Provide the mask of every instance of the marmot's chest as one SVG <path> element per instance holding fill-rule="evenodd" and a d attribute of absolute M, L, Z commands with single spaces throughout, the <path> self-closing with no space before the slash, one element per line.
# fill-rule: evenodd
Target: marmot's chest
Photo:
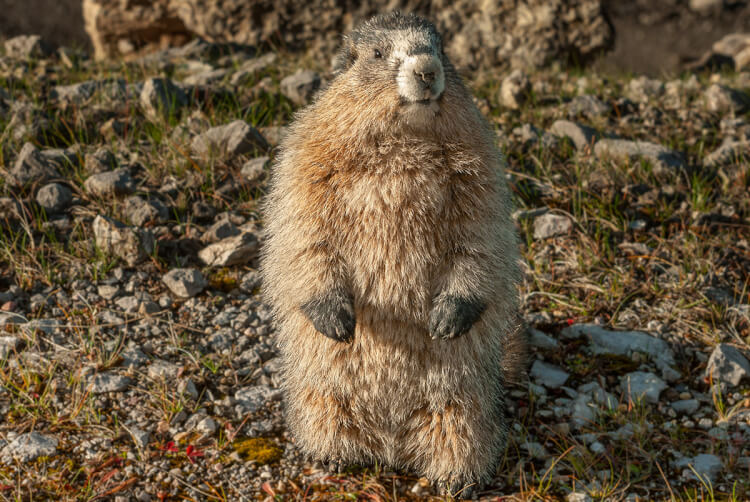
<path fill-rule="evenodd" d="M 355 289 L 355 295 L 367 304 L 384 309 L 400 317 L 421 317 L 430 304 L 433 284 L 443 258 L 448 236 L 444 215 L 446 206 L 450 204 L 449 175 L 438 162 L 424 164 L 418 169 L 366 172 L 354 177 L 339 195 L 339 202 L 342 212 L 344 233 L 341 237 L 344 257 Z"/>

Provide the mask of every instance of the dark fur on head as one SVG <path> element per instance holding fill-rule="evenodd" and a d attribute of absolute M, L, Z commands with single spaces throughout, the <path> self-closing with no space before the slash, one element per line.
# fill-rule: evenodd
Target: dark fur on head
<path fill-rule="evenodd" d="M 338 75 L 347 71 L 357 60 L 361 56 L 360 51 L 365 48 L 372 47 L 377 47 L 386 54 L 391 43 L 387 32 L 398 30 L 418 30 L 428 33 L 432 44 L 442 54 L 442 39 L 434 24 L 429 21 L 414 14 L 405 14 L 396 11 L 378 15 L 358 25 L 350 34 L 343 37 L 342 45 L 334 61 L 333 68 L 334 74 Z M 413 48 L 417 51 L 421 48 Z"/>

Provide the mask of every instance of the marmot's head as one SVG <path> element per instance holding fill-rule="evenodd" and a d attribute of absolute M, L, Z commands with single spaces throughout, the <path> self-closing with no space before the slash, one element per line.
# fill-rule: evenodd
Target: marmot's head
<path fill-rule="evenodd" d="M 334 69 L 339 78 L 344 78 L 358 88 L 358 94 L 380 106 L 386 106 L 411 125 L 428 124 L 439 111 L 446 86 L 446 74 L 451 78 L 454 71 L 443 51 L 441 38 L 433 24 L 413 14 L 405 15 L 396 12 L 377 16 L 363 23 L 344 39 L 343 46 L 336 59 Z"/>

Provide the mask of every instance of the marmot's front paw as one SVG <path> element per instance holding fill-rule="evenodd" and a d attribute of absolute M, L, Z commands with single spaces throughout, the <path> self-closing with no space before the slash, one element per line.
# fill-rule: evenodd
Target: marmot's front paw
<path fill-rule="evenodd" d="M 449 295 L 442 295 L 437 297 L 435 301 L 429 316 L 429 330 L 430 334 L 433 339 L 451 339 L 462 335 L 466 333 L 480 317 L 486 306 L 484 303 L 475 298 L 468 298 Z"/>
<path fill-rule="evenodd" d="M 316 330 L 333 340 L 345 342 L 350 342 L 354 336 L 355 324 L 353 301 L 352 297 L 341 291 L 332 291 L 309 301 L 301 306 L 302 311 L 312 323 Z"/>

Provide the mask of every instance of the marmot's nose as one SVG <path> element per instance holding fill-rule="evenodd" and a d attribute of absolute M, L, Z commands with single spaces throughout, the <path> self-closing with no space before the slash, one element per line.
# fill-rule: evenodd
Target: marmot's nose
<path fill-rule="evenodd" d="M 435 72 L 425 72 L 415 71 L 415 75 L 420 78 L 425 88 L 429 88 L 435 80 Z"/>

